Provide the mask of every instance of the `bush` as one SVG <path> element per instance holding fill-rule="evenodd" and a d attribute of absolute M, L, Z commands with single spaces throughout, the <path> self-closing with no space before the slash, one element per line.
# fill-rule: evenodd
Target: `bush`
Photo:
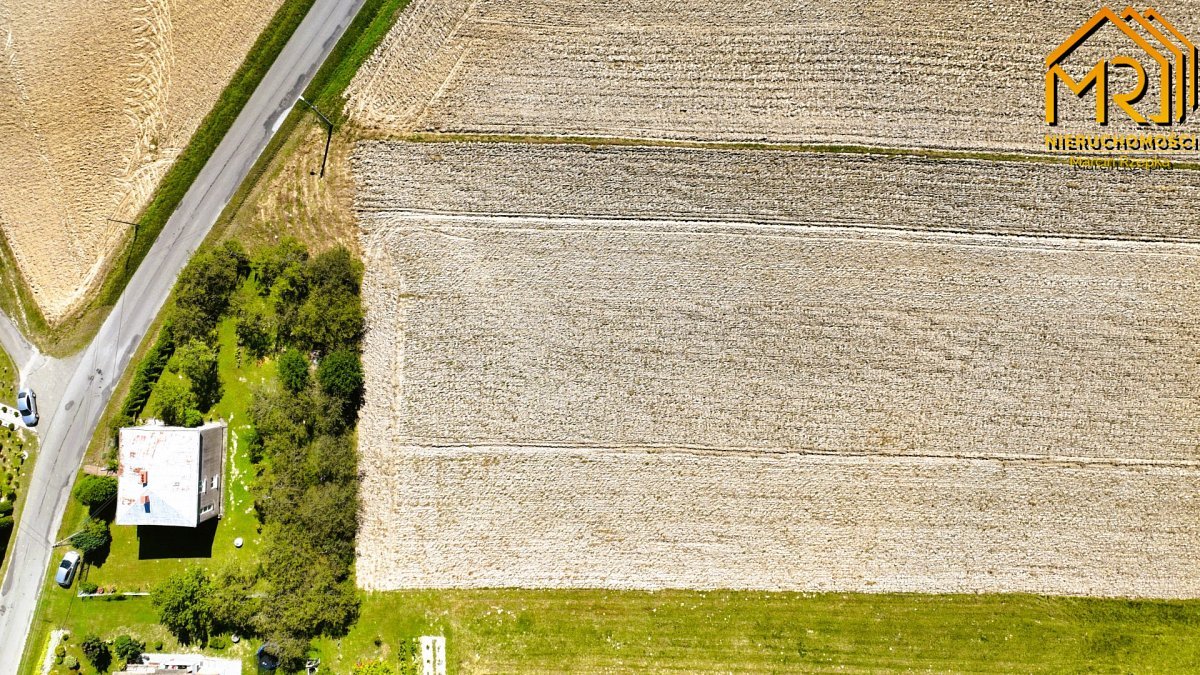
<path fill-rule="evenodd" d="M 292 348 L 285 351 L 279 358 L 277 366 L 280 381 L 287 390 L 293 393 L 297 393 L 307 388 L 309 380 L 309 361 L 296 349 Z"/>
<path fill-rule="evenodd" d="M 145 644 L 127 635 L 120 635 L 114 640 L 113 649 L 117 656 L 127 662 L 132 662 L 139 659 L 145 650 Z"/>
<path fill-rule="evenodd" d="M 55 654 L 61 661 L 61 658 L 66 656 L 66 649 L 64 645 L 60 644 L 55 647 Z"/>
<path fill-rule="evenodd" d="M 108 476 L 85 475 L 75 487 L 73 494 L 77 501 L 86 506 L 93 512 L 97 511 L 117 497 L 117 478 Z"/>
<path fill-rule="evenodd" d="M 175 357 L 180 369 L 190 382 L 192 391 L 195 396 L 198 410 L 207 411 L 221 398 L 222 388 L 218 368 L 218 357 L 216 349 L 198 340 L 192 340 L 177 350 Z"/>
<path fill-rule="evenodd" d="M 94 594 L 98 592 L 99 588 L 98 584 L 89 581 L 79 582 L 79 591 L 84 594 Z"/>
<path fill-rule="evenodd" d="M 80 665 L 76 657 L 68 655 L 63 659 L 63 665 L 73 672 L 80 669 Z"/>
<path fill-rule="evenodd" d="M 221 636 L 212 637 L 208 642 L 208 648 L 216 650 L 224 650 L 230 645 L 228 638 Z"/>
<path fill-rule="evenodd" d="M 70 537 L 70 543 L 81 551 L 85 557 L 91 557 L 108 546 L 111 542 L 111 535 L 108 524 L 104 521 L 92 518 L 84 526 L 81 530 Z"/>
<path fill-rule="evenodd" d="M 96 670 L 101 671 L 106 671 L 111 663 L 112 659 L 112 655 L 107 644 L 97 636 L 91 634 L 80 643 L 80 647 L 84 655 Z"/>
<path fill-rule="evenodd" d="M 13 514 L 14 508 L 14 503 L 10 501 L 4 501 L 0 503 L 0 516 L 9 516 Z"/>
<path fill-rule="evenodd" d="M 157 651 L 161 651 L 164 646 L 163 641 L 159 640 L 154 643 L 154 649 Z"/>
<path fill-rule="evenodd" d="M 3 516 L 0 516 L 0 537 L 5 536 L 11 533 L 15 525 L 15 521 L 11 515 L 7 515 Z"/>
<path fill-rule="evenodd" d="M 356 352 L 346 350 L 339 350 L 331 353 L 319 362 L 317 377 L 321 390 L 327 395 L 336 399 L 344 404 L 347 410 L 357 409 L 361 396 L 363 385 L 363 375 L 361 362 Z"/>
<path fill-rule="evenodd" d="M 169 378 L 159 385 L 158 396 L 158 415 L 167 425 L 192 427 L 201 425 L 203 420 L 199 411 L 196 396 L 187 386 L 177 380 Z"/>

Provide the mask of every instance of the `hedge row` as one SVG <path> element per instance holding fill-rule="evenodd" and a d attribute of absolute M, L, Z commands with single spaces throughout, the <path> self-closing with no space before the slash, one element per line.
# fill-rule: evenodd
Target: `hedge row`
<path fill-rule="evenodd" d="M 129 391 L 121 407 L 121 417 L 130 420 L 136 420 L 144 408 L 157 382 L 173 353 L 175 346 L 169 327 L 164 326 L 160 331 L 154 344 L 139 364 L 132 380 Z"/>

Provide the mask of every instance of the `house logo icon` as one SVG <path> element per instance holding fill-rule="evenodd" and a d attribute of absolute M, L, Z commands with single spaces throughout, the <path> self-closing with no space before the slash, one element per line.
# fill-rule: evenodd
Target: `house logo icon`
<path fill-rule="evenodd" d="M 1095 99 L 1095 121 L 1102 126 L 1109 123 L 1110 102 L 1138 125 L 1167 125 L 1185 120 L 1187 113 L 1197 107 L 1197 47 L 1181 32 L 1152 7 L 1140 12 L 1129 6 L 1120 14 L 1104 6 L 1045 58 L 1045 122 L 1053 127 L 1059 123 L 1059 85 L 1080 98 L 1092 94 Z M 1130 52 L 1113 54 L 1094 63 L 1072 64 L 1072 54 L 1090 38 L 1102 30 L 1117 31 L 1116 36 Z M 1110 75 L 1120 69 L 1129 69 L 1137 82 L 1129 91 L 1110 91 Z M 1140 107 L 1151 82 L 1155 82 L 1159 101 L 1150 100 Z M 1078 68 L 1077 72 L 1090 68 L 1078 79 L 1072 77 L 1063 66 Z"/>

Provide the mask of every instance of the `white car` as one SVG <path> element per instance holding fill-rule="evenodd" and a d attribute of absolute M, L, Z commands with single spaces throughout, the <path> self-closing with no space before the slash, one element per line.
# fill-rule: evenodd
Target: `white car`
<path fill-rule="evenodd" d="M 80 554 L 75 551 L 68 551 L 61 562 L 56 571 L 55 580 L 59 585 L 65 588 L 71 587 L 70 586 L 80 561 Z"/>
<path fill-rule="evenodd" d="M 18 394 L 17 401 L 17 408 L 24 424 L 28 427 L 35 427 L 38 423 L 39 417 L 37 409 L 36 394 L 30 389 L 21 389 Z"/>

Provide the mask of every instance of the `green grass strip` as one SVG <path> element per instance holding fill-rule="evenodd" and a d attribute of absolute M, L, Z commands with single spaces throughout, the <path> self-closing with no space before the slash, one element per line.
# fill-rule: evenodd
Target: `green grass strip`
<path fill-rule="evenodd" d="M 372 54 L 387 35 L 402 10 L 409 4 L 409 0 L 367 0 L 314 77 L 305 92 L 305 98 L 316 105 L 322 112 L 337 124 L 342 121 L 345 101 L 344 92 L 363 63 Z"/>
<path fill-rule="evenodd" d="M 99 298 L 101 304 L 114 304 L 122 291 L 194 181 L 315 1 L 311 0 L 285 0 L 255 43 L 212 109 L 201 123 L 188 144 L 162 180 L 152 200 L 137 220 L 136 235 L 127 250 L 124 259 L 108 277 Z"/>

